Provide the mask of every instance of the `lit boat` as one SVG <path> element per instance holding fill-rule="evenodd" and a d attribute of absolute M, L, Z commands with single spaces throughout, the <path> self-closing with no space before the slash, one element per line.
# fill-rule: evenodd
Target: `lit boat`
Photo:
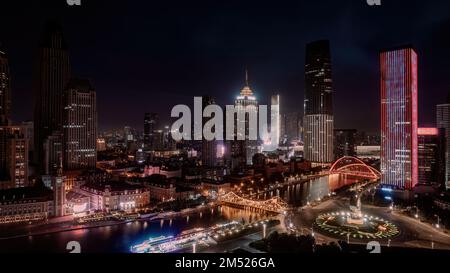
<path fill-rule="evenodd" d="M 173 216 L 176 214 L 174 211 L 170 211 L 166 212 L 160 213 L 159 212 L 158 217 L 161 218 Z"/>
<path fill-rule="evenodd" d="M 181 211 L 182 214 L 188 213 L 191 213 L 195 211 L 195 209 L 193 208 L 187 208 L 182 210 Z"/>
<path fill-rule="evenodd" d="M 136 253 L 143 253 L 148 252 L 154 248 L 154 245 L 161 244 L 166 242 L 174 238 L 173 236 L 164 236 L 162 235 L 157 237 L 151 238 L 149 239 L 140 244 L 135 245 L 131 247 L 131 252 Z"/>
<path fill-rule="evenodd" d="M 187 230 L 181 232 L 181 234 L 182 236 L 191 234 L 195 233 L 202 232 L 206 229 L 203 228 L 195 228 Z"/>
<path fill-rule="evenodd" d="M 147 214 L 141 214 L 140 217 L 142 219 L 150 218 L 158 215 L 160 213 L 149 213 Z"/>

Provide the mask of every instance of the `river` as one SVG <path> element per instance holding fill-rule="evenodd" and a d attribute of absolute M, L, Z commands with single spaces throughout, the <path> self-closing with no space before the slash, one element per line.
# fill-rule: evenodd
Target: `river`
<path fill-rule="evenodd" d="M 170 220 L 146 221 L 135 221 L 124 224 L 61 232 L 44 235 L 31 236 L 4 240 L 0 240 L 0 252 L 69 252 L 66 249 L 67 243 L 71 241 L 76 241 L 80 243 L 82 252 L 93 253 L 119 253 L 128 252 L 131 245 L 142 242 L 150 237 L 155 237 L 161 235 L 177 235 L 184 230 L 199 227 L 208 227 L 218 223 L 228 222 L 232 220 L 249 222 L 266 217 L 261 213 L 224 206 L 220 206 L 213 209 Z M 326 176 L 300 184 L 271 192 L 265 193 L 266 198 L 276 195 L 281 197 L 290 204 L 297 206 L 306 204 L 307 202 L 316 200 L 345 185 L 356 181 L 343 178 L 338 176 Z M 261 199 L 265 196 L 259 196 Z"/>

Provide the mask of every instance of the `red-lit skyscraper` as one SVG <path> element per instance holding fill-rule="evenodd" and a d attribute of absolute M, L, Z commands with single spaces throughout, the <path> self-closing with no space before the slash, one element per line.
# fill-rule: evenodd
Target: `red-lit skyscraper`
<path fill-rule="evenodd" d="M 399 189 L 412 189 L 418 182 L 418 153 L 417 132 L 418 108 L 417 101 L 418 87 L 417 54 L 412 47 L 408 46 L 382 51 L 380 55 L 381 71 L 381 170 L 382 174 L 381 183 L 385 185 L 389 185 Z"/>

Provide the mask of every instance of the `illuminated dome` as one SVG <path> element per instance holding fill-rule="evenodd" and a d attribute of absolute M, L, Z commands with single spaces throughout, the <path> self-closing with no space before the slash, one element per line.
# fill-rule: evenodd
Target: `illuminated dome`
<path fill-rule="evenodd" d="M 252 91 L 248 85 L 247 85 L 241 90 L 240 94 L 241 96 L 245 96 L 250 97 L 248 96 L 253 96 L 253 92 Z"/>
<path fill-rule="evenodd" d="M 245 72 L 245 85 L 241 91 L 240 94 L 241 97 L 253 97 L 253 93 L 249 86 L 248 73 L 247 69 Z"/>

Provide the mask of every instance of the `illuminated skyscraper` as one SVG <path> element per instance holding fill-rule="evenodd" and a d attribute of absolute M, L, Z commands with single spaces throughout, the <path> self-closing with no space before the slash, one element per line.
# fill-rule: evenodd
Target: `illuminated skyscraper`
<path fill-rule="evenodd" d="M 11 97 L 11 85 L 10 72 L 9 68 L 8 59 L 5 53 L 0 49 L 0 126 L 5 126 L 10 124 Z"/>
<path fill-rule="evenodd" d="M 250 123 L 254 121 L 255 130 L 257 130 L 258 112 L 258 103 L 252 91 L 249 86 L 248 79 L 248 74 L 246 71 L 246 80 L 244 88 L 241 90 L 240 95 L 236 98 L 235 102 L 235 106 L 237 109 L 237 113 L 235 133 L 235 138 L 245 138 L 245 140 L 237 140 L 233 141 L 232 146 L 232 155 L 234 159 L 238 161 L 237 164 L 242 165 L 252 165 L 252 161 L 253 155 L 258 152 L 258 140 L 250 139 Z M 237 129 L 240 123 L 245 129 L 244 135 L 241 135 Z M 243 119 L 238 118 L 240 115 L 246 117 Z M 257 120 L 251 120 L 253 115 Z"/>
<path fill-rule="evenodd" d="M 440 128 L 444 129 L 445 139 L 446 142 L 445 147 L 445 178 L 446 188 L 450 190 L 450 100 L 449 102 L 445 104 L 441 104 L 437 105 L 437 127 Z"/>
<path fill-rule="evenodd" d="M 333 103 L 332 97 L 333 95 L 332 72 L 331 57 L 329 41 L 325 40 L 321 40 L 307 44 L 306 49 L 305 74 L 304 120 L 304 155 L 307 160 L 317 163 L 329 163 L 333 161 L 333 132 L 334 128 Z"/>
<path fill-rule="evenodd" d="M 41 173 L 44 169 L 44 154 L 43 150 L 45 141 L 48 136 L 52 135 L 54 131 L 62 130 L 64 101 L 63 100 L 63 92 L 70 78 L 70 67 L 68 49 L 65 41 L 63 35 L 62 27 L 58 24 L 49 22 L 46 25 L 40 41 L 34 75 L 34 114 L 35 162 L 39 163 Z"/>
<path fill-rule="evenodd" d="M 73 79 L 68 84 L 64 96 L 65 107 L 63 131 L 63 143 L 64 153 L 63 158 L 65 170 L 88 169 L 95 168 L 97 156 L 96 150 L 97 138 L 97 118 L 96 93 L 89 80 Z"/>
<path fill-rule="evenodd" d="M 380 55 L 381 71 L 381 174 L 382 172 L 381 184 L 388 185 L 400 189 L 412 189 L 418 182 L 418 150 L 417 135 L 418 127 L 417 123 L 418 117 L 418 77 L 417 64 L 418 66 L 417 54 L 411 46 L 382 51 Z"/>

